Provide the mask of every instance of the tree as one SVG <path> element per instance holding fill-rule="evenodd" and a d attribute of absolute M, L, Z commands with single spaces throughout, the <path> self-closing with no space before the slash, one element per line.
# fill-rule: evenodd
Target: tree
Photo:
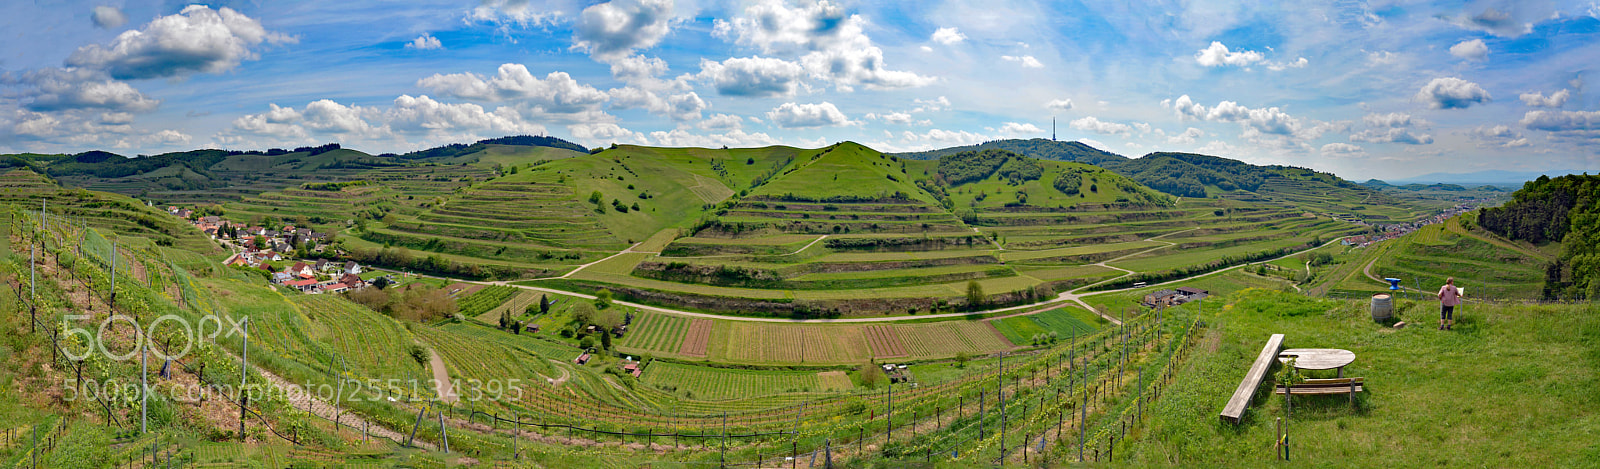
<path fill-rule="evenodd" d="M 539 314 L 548 314 L 551 307 L 551 303 L 547 295 L 542 294 L 540 298 L 539 307 Z"/>
<path fill-rule="evenodd" d="M 578 303 L 572 307 L 570 312 L 574 321 L 578 322 L 580 326 L 585 325 L 593 324 L 598 313 L 594 306 L 587 303 Z"/>
<path fill-rule="evenodd" d="M 971 358 L 969 354 L 965 352 L 959 352 L 954 358 L 956 368 L 965 368 L 968 362 Z"/>
<path fill-rule="evenodd" d="M 603 194 L 598 190 L 592 192 L 588 200 L 592 203 L 599 204 L 603 198 Z"/>
<path fill-rule="evenodd" d="M 602 348 L 606 350 L 610 350 L 612 346 L 612 335 L 609 329 L 607 330 L 602 330 L 600 334 L 601 338 L 601 342 Z"/>
<path fill-rule="evenodd" d="M 982 287 L 979 283 L 974 280 L 968 282 L 967 287 L 967 294 L 966 292 L 968 306 L 973 309 L 981 306 L 984 301 L 985 297 Z"/>
<path fill-rule="evenodd" d="M 861 365 L 858 369 L 858 375 L 863 385 L 870 389 L 875 389 L 887 382 L 888 380 L 882 369 L 875 364 L 870 362 Z"/>
<path fill-rule="evenodd" d="M 387 288 L 391 283 L 388 277 L 378 277 L 370 284 L 380 290 Z"/>
<path fill-rule="evenodd" d="M 601 289 L 596 293 L 596 297 L 594 300 L 595 307 L 602 309 L 609 308 L 612 304 L 613 300 L 613 296 L 612 292 L 606 289 Z"/>

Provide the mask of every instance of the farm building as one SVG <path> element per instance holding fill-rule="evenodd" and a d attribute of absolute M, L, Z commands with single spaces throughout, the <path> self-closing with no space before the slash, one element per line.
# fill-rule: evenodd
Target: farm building
<path fill-rule="evenodd" d="M 583 353 L 573 361 L 577 364 L 581 365 L 585 364 L 589 361 L 590 357 L 589 353 Z"/>
<path fill-rule="evenodd" d="M 1177 299 L 1181 296 L 1176 290 L 1164 289 L 1146 295 L 1143 300 L 1142 304 L 1148 307 L 1169 306 L 1177 304 Z"/>
<path fill-rule="evenodd" d="M 1180 287 L 1176 290 L 1185 297 L 1183 301 L 1185 302 L 1198 300 L 1206 297 L 1210 293 L 1206 290 L 1192 287 Z"/>
<path fill-rule="evenodd" d="M 304 279 L 302 280 L 298 280 L 285 282 L 284 284 L 288 286 L 293 287 L 303 292 L 312 291 L 316 286 L 317 282 L 313 279 Z"/>
<path fill-rule="evenodd" d="M 637 362 L 630 362 L 622 366 L 622 370 L 627 373 L 630 374 L 636 378 L 639 378 L 642 373 L 642 371 Z"/>

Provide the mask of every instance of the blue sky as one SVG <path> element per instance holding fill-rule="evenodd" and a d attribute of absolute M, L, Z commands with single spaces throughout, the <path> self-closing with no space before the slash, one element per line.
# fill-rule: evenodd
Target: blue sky
<path fill-rule="evenodd" d="M 336 142 L 370 152 L 399 152 L 510 134 L 548 134 L 596 147 L 616 142 L 671 146 L 817 146 L 850 139 L 884 151 L 922 150 L 1000 139 L 1050 137 L 1052 117 L 1058 135 L 1131 157 L 1158 151 L 1202 152 L 1257 163 L 1308 166 L 1353 179 L 1395 179 L 1427 173 L 1493 170 L 1600 170 L 1600 92 L 1588 93 L 1600 63 L 1600 1 L 1434 2 L 1158 2 L 731 2 L 654 0 L 587 2 L 520 0 L 369 2 L 172 2 L 36 0 L 0 4 L 0 152 L 74 152 L 99 149 L 130 155 L 199 148 L 260 149 Z"/>

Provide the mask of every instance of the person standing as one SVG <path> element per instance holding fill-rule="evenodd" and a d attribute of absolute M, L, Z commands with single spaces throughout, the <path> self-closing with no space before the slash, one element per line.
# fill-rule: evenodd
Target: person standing
<path fill-rule="evenodd" d="M 1453 277 L 1450 277 L 1439 291 L 1438 296 L 1441 305 L 1440 310 L 1441 316 L 1439 330 L 1449 330 L 1453 327 L 1454 319 L 1453 315 L 1455 307 L 1460 305 L 1461 299 L 1461 291 L 1455 286 Z"/>

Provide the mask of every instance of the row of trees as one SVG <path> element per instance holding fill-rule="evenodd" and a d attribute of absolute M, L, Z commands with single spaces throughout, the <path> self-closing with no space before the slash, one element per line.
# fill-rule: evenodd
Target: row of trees
<path fill-rule="evenodd" d="M 1544 176 L 1529 182 L 1513 194 L 1511 201 L 1500 207 L 1481 209 L 1476 223 L 1486 230 L 1511 239 L 1540 244 L 1560 241 L 1564 246 L 1558 259 L 1548 265 L 1542 295 L 1548 299 L 1600 299 L 1600 205 L 1600 175 L 1568 175 L 1552 179 Z"/>

